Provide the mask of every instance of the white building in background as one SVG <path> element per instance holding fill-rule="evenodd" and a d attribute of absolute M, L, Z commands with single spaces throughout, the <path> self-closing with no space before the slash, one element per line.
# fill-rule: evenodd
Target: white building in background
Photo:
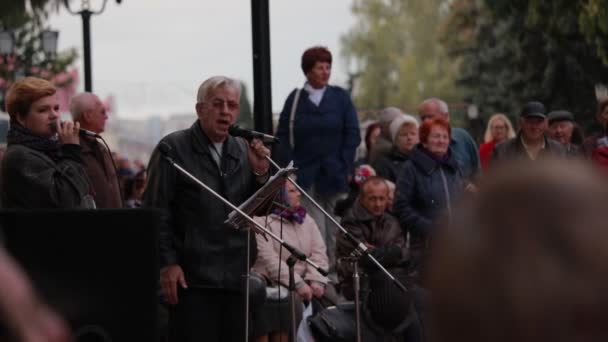
<path fill-rule="evenodd" d="M 102 135 L 112 150 L 120 155 L 128 158 L 132 160 L 140 160 L 146 165 L 153 150 L 162 137 L 172 132 L 190 127 L 196 121 L 196 114 L 191 113 L 187 114 L 176 114 L 164 119 L 159 116 L 152 116 L 146 119 L 124 119 L 117 117 L 111 117 L 107 124 L 106 131 Z"/>
<path fill-rule="evenodd" d="M 176 131 L 188 128 L 197 120 L 196 114 L 192 113 L 185 113 L 183 114 L 176 114 L 171 116 L 164 121 L 163 130 L 163 136 Z"/>

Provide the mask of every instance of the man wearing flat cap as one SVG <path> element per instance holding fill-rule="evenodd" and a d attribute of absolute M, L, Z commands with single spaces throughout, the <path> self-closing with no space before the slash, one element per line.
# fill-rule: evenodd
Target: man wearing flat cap
<path fill-rule="evenodd" d="M 547 157 L 566 157 L 566 150 L 564 146 L 558 142 L 546 136 L 547 126 L 548 126 L 545 106 L 536 100 L 525 104 L 520 113 L 519 123 L 520 129 L 516 137 L 499 144 L 496 146 L 492 155 L 492 161 L 511 159 L 523 159 L 533 161 Z"/>
<path fill-rule="evenodd" d="M 575 121 L 573 114 L 565 110 L 558 110 L 550 112 L 548 115 L 549 129 L 549 136 L 555 140 L 561 143 L 565 146 L 567 155 L 569 157 L 582 157 L 583 155 L 580 146 L 583 139 L 582 134 L 580 129 Z"/>

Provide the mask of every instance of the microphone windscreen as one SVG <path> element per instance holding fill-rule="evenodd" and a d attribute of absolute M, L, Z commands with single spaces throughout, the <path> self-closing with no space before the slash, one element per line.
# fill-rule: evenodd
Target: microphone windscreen
<path fill-rule="evenodd" d="M 163 141 L 160 145 L 159 143 L 159 150 L 162 154 L 166 156 L 170 156 L 170 154 L 172 150 L 171 146 L 164 142 Z"/>

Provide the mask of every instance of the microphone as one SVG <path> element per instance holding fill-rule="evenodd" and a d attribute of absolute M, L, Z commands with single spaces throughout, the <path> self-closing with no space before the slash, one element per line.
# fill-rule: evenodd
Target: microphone
<path fill-rule="evenodd" d="M 170 157 L 171 152 L 172 148 L 165 142 L 161 142 L 158 147 L 160 152 L 164 155 L 168 157 Z"/>
<path fill-rule="evenodd" d="M 81 128 L 79 128 L 79 132 L 87 136 L 96 137 L 100 137 L 97 133 Z"/>
<path fill-rule="evenodd" d="M 172 159 L 173 154 L 172 147 L 168 144 L 165 142 L 163 142 L 158 145 L 158 149 L 160 152 L 162 157 L 170 163 L 173 164 L 174 162 L 173 157 Z"/>
<path fill-rule="evenodd" d="M 249 141 L 255 138 L 260 139 L 263 143 L 267 144 L 271 144 L 278 143 L 279 139 L 274 136 L 248 129 L 241 128 L 237 125 L 233 125 L 229 127 L 228 132 L 231 136 L 244 138 Z"/>
<path fill-rule="evenodd" d="M 87 136 L 98 138 L 100 137 L 100 135 L 94 132 L 87 130 L 83 128 L 79 128 L 79 133 L 80 133 Z M 56 132 L 56 123 L 52 122 L 54 123 L 50 123 L 49 126 L 53 132 Z"/>

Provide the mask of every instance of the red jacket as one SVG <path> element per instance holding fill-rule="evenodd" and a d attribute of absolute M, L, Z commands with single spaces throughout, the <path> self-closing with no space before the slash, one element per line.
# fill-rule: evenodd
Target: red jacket
<path fill-rule="evenodd" d="M 489 161 L 493 151 L 496 144 L 496 143 L 495 139 L 491 141 L 480 145 L 479 149 L 479 153 L 481 164 L 483 170 L 487 169 Z"/>

